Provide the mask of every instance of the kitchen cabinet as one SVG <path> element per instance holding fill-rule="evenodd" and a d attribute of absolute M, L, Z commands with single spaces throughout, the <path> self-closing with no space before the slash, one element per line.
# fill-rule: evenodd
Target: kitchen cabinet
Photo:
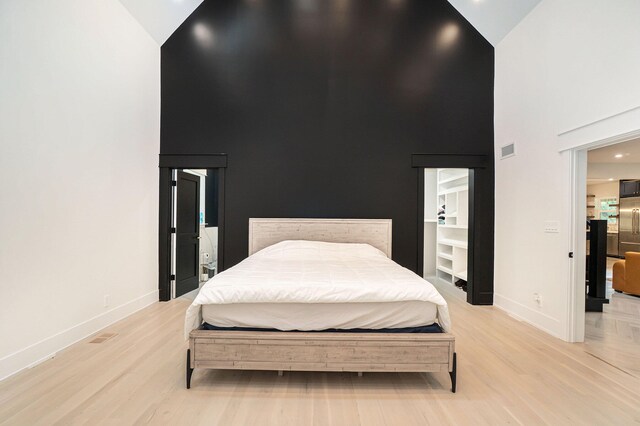
<path fill-rule="evenodd" d="M 620 197 L 622 198 L 629 197 L 633 197 L 640 196 L 640 180 L 620 180 Z"/>

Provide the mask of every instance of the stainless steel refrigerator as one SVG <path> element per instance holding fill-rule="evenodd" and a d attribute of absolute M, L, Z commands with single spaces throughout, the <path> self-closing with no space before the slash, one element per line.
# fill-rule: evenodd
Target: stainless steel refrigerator
<path fill-rule="evenodd" d="M 630 197 L 628 198 L 621 198 L 620 203 L 619 242 L 619 251 L 621 255 L 629 251 L 640 252 L 640 197 Z"/>

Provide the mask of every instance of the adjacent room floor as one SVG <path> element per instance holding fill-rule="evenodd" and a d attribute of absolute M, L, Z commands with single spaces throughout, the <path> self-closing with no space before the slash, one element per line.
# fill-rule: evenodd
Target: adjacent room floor
<path fill-rule="evenodd" d="M 607 262 L 607 296 L 611 302 L 603 306 L 603 313 L 587 312 L 585 319 L 585 350 L 590 354 L 636 377 L 640 377 L 640 297 L 613 292 L 612 283 L 612 270 L 613 264 L 620 259 L 608 257 Z"/>
<path fill-rule="evenodd" d="M 0 423 L 5 424 L 214 424 L 229 425 L 266 424 L 403 425 L 420 424 L 628 424 L 640 421 L 640 406 L 637 401 L 640 378 L 639 371 L 620 368 L 593 355 L 592 344 L 568 344 L 513 319 L 496 308 L 470 306 L 463 301 L 458 290 L 446 287 L 441 289 L 450 304 L 459 361 L 458 393 L 451 394 L 448 374 L 378 373 L 363 374 L 291 372 L 279 377 L 276 372 L 195 371 L 191 390 L 185 390 L 185 355 L 187 344 L 183 337 L 183 314 L 189 302 L 184 299 L 155 304 L 99 333 L 105 337 L 101 343 L 92 343 L 94 336 L 72 346 L 53 359 L 0 383 Z M 619 343 L 603 338 L 601 348 Z M 637 326 L 631 333 L 638 337 Z"/>
<path fill-rule="evenodd" d="M 613 266 L 615 262 L 619 261 L 620 259 L 612 257 L 607 257 L 606 276 L 606 295 L 608 299 L 614 292 L 612 285 L 613 270 Z"/>

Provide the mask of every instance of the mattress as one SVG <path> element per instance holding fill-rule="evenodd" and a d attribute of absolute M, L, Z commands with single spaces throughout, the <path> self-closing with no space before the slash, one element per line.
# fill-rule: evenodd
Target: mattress
<path fill-rule="evenodd" d="M 275 329 L 284 331 L 295 330 L 307 331 L 333 329 L 377 329 L 415 327 L 433 324 L 436 320 L 437 308 L 433 303 L 420 301 L 401 301 L 399 302 L 338 303 L 287 303 L 211 304 L 202 306 L 202 315 L 204 322 L 220 327 L 234 327 Z"/>
<path fill-rule="evenodd" d="M 312 241 L 283 241 L 259 251 L 233 267 L 215 276 L 204 285 L 187 311 L 185 319 L 185 335 L 205 322 L 217 326 L 272 328 L 283 330 L 320 330 L 330 328 L 395 328 L 428 325 L 436 321 L 446 332 L 451 331 L 447 304 L 432 284 L 388 258 L 379 250 L 367 244 L 318 242 Z"/>

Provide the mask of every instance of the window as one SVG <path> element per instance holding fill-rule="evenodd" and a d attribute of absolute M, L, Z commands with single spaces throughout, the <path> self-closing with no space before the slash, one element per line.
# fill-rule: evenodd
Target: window
<path fill-rule="evenodd" d="M 600 212 L 599 219 L 603 220 L 607 220 L 609 224 L 617 224 L 618 212 L 618 199 L 614 197 L 608 198 L 603 198 L 599 200 L 599 208 Z"/>

